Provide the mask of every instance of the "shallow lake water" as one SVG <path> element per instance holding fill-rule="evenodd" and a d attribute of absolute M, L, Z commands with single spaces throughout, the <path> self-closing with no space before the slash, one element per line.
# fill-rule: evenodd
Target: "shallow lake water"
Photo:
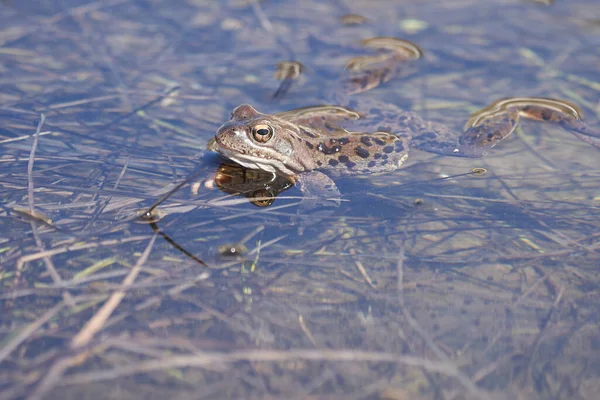
<path fill-rule="evenodd" d="M 596 0 L 303 1 L 187 0 L 25 1 L 3 0 L 0 9 L 0 398 L 127 398 L 220 399 L 224 398 L 403 399 L 595 399 L 600 388 L 600 277 L 600 150 L 557 124 L 522 121 L 514 133 L 481 159 L 447 157 L 413 149 L 398 171 L 336 179 L 341 196 L 338 203 L 306 196 L 288 180 L 241 169 L 205 148 L 235 107 L 245 102 L 268 114 L 329 103 L 348 60 L 368 53 L 359 42 L 372 37 L 396 37 L 419 45 L 423 57 L 406 63 L 398 77 L 359 95 L 373 104 L 391 104 L 461 133 L 471 114 L 504 97 L 556 98 L 577 105 L 591 129 L 600 130 L 600 6 Z M 275 66 L 284 60 L 302 63 L 302 73 L 281 92 Z M 152 220 L 138 218 L 151 209 Z"/>

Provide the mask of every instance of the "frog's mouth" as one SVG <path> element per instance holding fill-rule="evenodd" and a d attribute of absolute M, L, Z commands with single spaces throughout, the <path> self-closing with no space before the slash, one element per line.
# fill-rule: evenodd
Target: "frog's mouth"
<path fill-rule="evenodd" d="M 274 159 L 267 159 L 246 154 L 241 153 L 230 149 L 220 144 L 213 138 L 207 143 L 207 150 L 214 151 L 244 167 L 254 169 L 281 174 L 287 176 L 294 176 L 296 173 L 287 167 L 281 161 Z"/>

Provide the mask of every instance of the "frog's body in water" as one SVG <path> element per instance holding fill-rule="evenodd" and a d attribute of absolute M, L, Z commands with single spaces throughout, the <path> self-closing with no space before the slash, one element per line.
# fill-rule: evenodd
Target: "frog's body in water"
<path fill-rule="evenodd" d="M 316 126 L 323 121 L 304 121 L 302 117 L 293 116 L 289 114 L 281 115 L 268 115 L 257 112 L 252 106 L 246 104 L 238 107 L 233 111 L 231 120 L 221 127 L 215 139 L 215 149 L 234 161 L 246 167 L 259 169 L 292 176 L 308 171 L 323 170 L 335 176 L 373 173 L 397 169 L 407 157 L 408 140 L 390 133 L 380 132 L 362 134 L 342 131 L 323 133 L 324 129 Z M 341 111 L 352 115 L 350 111 L 338 108 Z"/>
<path fill-rule="evenodd" d="M 397 170 L 407 158 L 411 147 L 435 153 L 461 157 L 481 157 L 490 149 L 513 132 L 521 118 L 558 123 L 574 131 L 576 135 L 589 141 L 588 136 L 600 137 L 599 133 L 591 130 L 580 119 L 580 113 L 576 106 L 563 101 L 543 98 L 514 98 L 497 101 L 469 119 L 464 132 L 458 134 L 441 124 L 425 121 L 414 113 L 403 111 L 390 104 L 370 104 L 365 101 L 358 103 L 358 110 L 368 110 L 367 119 L 351 109 L 339 106 L 321 106 L 299 109 L 272 115 L 260 113 L 248 104 L 239 105 L 232 113 L 230 120 L 220 127 L 209 147 L 245 167 L 267 171 L 286 176 L 297 182 L 304 193 L 334 196 L 339 194 L 333 182 L 329 177 L 375 173 Z M 369 88 L 376 86 L 367 81 Z"/>

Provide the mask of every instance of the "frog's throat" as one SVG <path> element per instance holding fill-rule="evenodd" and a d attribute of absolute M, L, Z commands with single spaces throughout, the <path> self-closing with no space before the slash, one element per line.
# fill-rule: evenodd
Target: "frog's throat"
<path fill-rule="evenodd" d="M 277 173 L 289 176 L 294 176 L 297 172 L 290 169 L 282 162 L 280 160 L 272 159 L 266 159 L 232 151 L 223 147 L 219 147 L 218 152 L 227 158 L 247 168 L 261 170 L 274 173 Z"/>

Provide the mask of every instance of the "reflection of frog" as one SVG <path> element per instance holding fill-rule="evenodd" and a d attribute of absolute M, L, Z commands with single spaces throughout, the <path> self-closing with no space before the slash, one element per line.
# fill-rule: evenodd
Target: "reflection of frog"
<path fill-rule="evenodd" d="M 409 147 L 415 147 L 425 151 L 459 157 L 481 157 L 490 149 L 513 132 L 521 117 L 538 121 L 557 122 L 579 135 L 600 137 L 582 122 L 577 107 L 563 101 L 540 98 L 513 98 L 496 102 L 471 118 L 461 135 L 438 123 L 426 122 L 414 113 L 403 111 L 390 104 L 370 104 L 368 99 L 358 100 L 356 109 L 367 111 L 369 119 L 363 119 L 361 114 L 340 106 L 326 106 L 310 107 L 272 115 L 260 113 L 248 104 L 240 105 L 232 112 L 230 120 L 220 127 L 209 148 L 246 167 L 283 175 L 297 182 L 304 193 L 337 196 L 337 189 L 330 177 L 373 173 L 396 170 L 407 159 Z M 393 52 L 391 56 L 380 55 L 373 58 L 376 62 L 366 62 L 367 67 L 355 68 L 355 74 L 344 80 L 343 94 L 336 93 L 336 99 L 368 89 L 389 79 L 394 70 L 390 65 L 406 59 Z M 356 65 L 365 64 L 363 57 Z M 347 85 L 359 85 L 358 90 Z M 373 64 L 379 65 L 380 69 L 374 69 Z"/>
<path fill-rule="evenodd" d="M 240 194 L 248 198 L 251 203 L 259 207 L 265 207 L 271 205 L 278 194 L 290 188 L 293 184 L 289 179 L 281 175 L 256 169 L 247 169 L 239 165 L 222 163 L 215 174 L 215 182 L 218 188 L 226 193 L 233 194 Z"/>

